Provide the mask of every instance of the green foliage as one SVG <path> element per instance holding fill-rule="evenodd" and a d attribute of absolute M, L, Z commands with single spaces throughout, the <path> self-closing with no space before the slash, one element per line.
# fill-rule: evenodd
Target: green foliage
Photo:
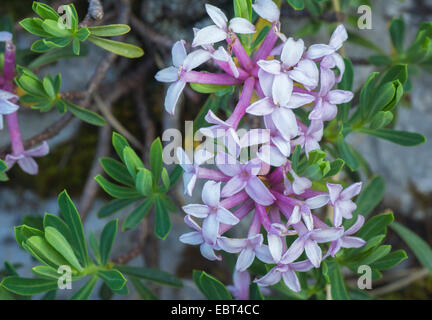
<path fill-rule="evenodd" d="M 6 263 L 7 270 L 6 275 L 2 280 L 0 288 L 0 297 L 13 299 L 15 294 L 21 296 L 30 296 L 46 292 L 46 298 L 52 297 L 58 287 L 64 272 L 58 268 L 63 267 L 69 267 L 72 272 L 71 276 L 72 286 L 77 280 L 88 277 L 86 282 L 70 299 L 75 300 L 84 300 L 90 297 L 99 279 L 101 279 L 112 292 L 122 295 L 127 294 L 129 291 L 126 285 L 127 280 L 123 275 L 123 273 L 134 278 L 135 285 L 138 278 L 165 285 L 181 287 L 182 283 L 179 279 L 172 275 L 163 271 L 144 268 L 115 265 L 109 261 L 111 251 L 117 232 L 118 221 L 114 220 L 107 222 L 98 240 L 92 232 L 88 236 L 89 245 L 96 261 L 92 260 L 87 249 L 82 223 L 79 214 L 67 193 L 63 191 L 58 198 L 58 203 L 62 217 L 49 214 L 45 214 L 42 229 L 36 229 L 22 224 L 14 229 L 17 242 L 22 247 L 42 264 L 31 268 L 36 278 L 24 278 L 19 276 L 11 264 Z M 148 290 L 147 295 L 153 297 L 152 293 Z M 141 283 L 141 290 L 146 287 Z"/>
<path fill-rule="evenodd" d="M 106 124 L 105 120 L 101 116 L 94 112 L 80 107 L 63 98 L 60 92 L 62 79 L 61 78 L 61 74 L 58 74 L 54 77 L 48 74 L 41 80 L 32 72 L 28 69 L 23 67 L 18 68 L 19 74 L 15 79 L 16 84 L 24 91 L 27 93 L 20 98 L 21 103 L 31 104 L 33 109 L 36 109 L 45 112 L 49 111 L 55 106 L 60 113 L 62 114 L 68 111 L 85 122 L 98 126 L 102 126 Z"/>
<path fill-rule="evenodd" d="M 116 199 L 103 207 L 99 212 L 99 217 L 106 217 L 114 214 L 128 206 L 135 204 L 134 208 L 124 221 L 121 230 L 125 230 L 134 228 L 148 215 L 150 211 L 154 210 L 156 216 L 155 231 L 156 236 L 164 240 L 169 234 L 171 227 L 169 212 L 175 212 L 176 208 L 172 201 L 166 195 L 172 186 L 172 180 L 166 169 L 163 167 L 162 152 L 162 145 L 159 138 L 153 142 L 150 151 L 150 169 L 145 168 L 144 163 L 130 146 L 126 139 L 117 133 L 114 133 L 112 140 L 114 148 L 119 156 L 121 161 L 109 158 L 101 158 L 100 162 L 106 174 L 121 185 L 114 184 L 100 175 L 94 178 L 106 192 Z"/>
<path fill-rule="evenodd" d="M 232 300 L 232 296 L 224 285 L 218 280 L 212 276 L 203 271 L 193 270 L 193 279 L 195 283 L 199 289 L 207 299 L 212 300 Z"/>
<path fill-rule="evenodd" d="M 8 179 L 7 174 L 6 176 L 7 167 L 6 163 L 2 160 L 0 160 L 0 181 L 7 181 Z"/>
<path fill-rule="evenodd" d="M 141 57 L 144 53 L 142 49 L 134 45 L 102 38 L 127 34 L 130 30 L 130 26 L 118 24 L 93 27 L 79 27 L 79 19 L 76 10 L 73 4 L 63 5 L 63 12 L 61 16 L 51 7 L 40 2 L 34 1 L 32 9 L 40 18 L 26 18 L 19 23 L 26 31 L 43 38 L 34 42 L 31 47 L 31 51 L 42 53 L 61 48 L 71 47 L 74 55 L 80 55 L 82 43 L 88 40 L 96 45 L 114 53 L 120 55 L 130 58 L 136 58 Z"/>

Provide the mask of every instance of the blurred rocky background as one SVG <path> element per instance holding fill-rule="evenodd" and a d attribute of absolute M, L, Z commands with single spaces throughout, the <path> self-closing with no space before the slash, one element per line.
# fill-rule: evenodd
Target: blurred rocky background
<path fill-rule="evenodd" d="M 176 127 L 182 130 L 183 120 L 192 120 L 207 98 L 187 89 L 175 117 L 168 116 L 163 109 L 164 86 L 154 80 L 154 75 L 158 69 L 170 64 L 170 49 L 174 40 L 183 39 L 190 43 L 193 36 L 192 27 L 202 27 L 211 23 L 203 8 L 206 2 L 216 5 L 232 16 L 232 0 L 134 0 L 127 18 L 132 29 L 126 41 L 141 45 L 146 53 L 144 57 L 133 61 L 117 57 L 97 93 L 115 116 L 140 144 L 134 146 L 147 161 L 148 146 L 164 129 Z M 7 260 L 16 265 L 23 276 L 30 274 L 31 259 L 16 244 L 12 228 L 24 220 L 38 223 L 38 219 L 44 212 L 57 213 L 56 195 L 66 188 L 86 216 L 85 229 L 99 233 L 102 225 L 95 214 L 108 199 L 91 178 L 101 171 L 94 158 L 112 155 L 111 129 L 98 129 L 73 119 L 48 141 L 51 148 L 51 155 L 38 160 L 41 173 L 37 176 L 27 176 L 15 166 L 9 173 L 10 181 L 0 186 L 0 261 Z M 385 178 L 387 185 L 384 199 L 376 213 L 391 207 L 397 220 L 412 229 L 432 245 L 432 150 L 430 142 L 411 149 L 363 135 L 353 136 L 352 142 L 369 161 L 372 170 Z M 192 269 L 204 270 L 231 284 L 228 268 L 221 263 L 210 262 L 201 257 L 198 247 L 183 246 L 178 240 L 179 235 L 189 230 L 183 223 L 183 212 L 172 215 L 173 230 L 165 241 L 158 241 L 153 238 L 151 230 L 147 233 L 142 253 L 130 263 L 137 265 L 144 264 L 174 273 L 185 280 L 185 289 L 179 290 L 154 288 L 162 298 L 194 299 L 202 297 L 190 280 Z M 387 23 L 394 17 L 403 17 L 406 22 L 407 41 L 411 43 L 421 22 L 432 20 L 432 0 L 372 1 L 373 26 L 371 30 L 353 30 L 389 53 L 391 49 Z M 423 134 L 432 142 L 432 75 L 421 71 L 413 78 L 412 89 L 400 108 L 396 128 Z M 107 53 L 89 45 L 87 57 L 67 59 L 39 70 L 40 74 L 62 72 L 64 89 L 70 92 L 84 90 L 98 65 Z M 43 114 L 29 109 L 19 114 L 25 140 L 57 124 L 61 116 L 55 110 Z M 380 70 L 364 61 L 371 51 L 348 41 L 344 53 L 353 60 L 355 68 L 355 87 L 358 88 L 372 71 Z M 385 298 L 427 299 L 432 297 L 432 279 L 424 277 L 397 291 L 384 294 Z M 296 12 L 284 2 L 282 10 L 282 23 L 286 35 L 304 30 L 312 15 L 309 11 Z M 0 7 L 0 15 L 10 17 L 17 21 L 32 14 L 30 0 L 13 1 L 3 0 Z M 113 252 L 113 256 L 120 256 L 140 240 L 139 230 L 120 233 Z M 418 262 L 396 235 L 390 234 L 389 242 L 396 248 L 406 248 L 409 258 L 400 267 L 406 273 L 419 267 Z M 105 15 L 103 23 L 116 23 L 123 1 L 104 0 Z M 324 25 L 317 32 L 303 36 L 307 44 L 328 42 L 330 32 Z M 26 49 L 34 39 L 15 23 L 15 37 L 19 49 Z M 85 15 L 88 3 L 84 0 L 70 1 L 44 1 L 55 8 L 62 4 L 74 2 L 81 18 Z M 322 19 L 331 20 L 335 17 L 331 1 L 327 1 Z M 0 133 L 0 149 L 8 145 L 8 134 L 5 130 Z M 174 195 L 181 205 L 183 189 L 180 182 Z M 362 1 L 353 1 L 351 14 Z M 199 198 L 199 186 L 194 194 Z M 127 216 L 123 213 L 117 216 L 121 219 Z M 138 298 L 133 292 L 128 298 Z M 22 51 L 23 57 L 32 53 Z"/>

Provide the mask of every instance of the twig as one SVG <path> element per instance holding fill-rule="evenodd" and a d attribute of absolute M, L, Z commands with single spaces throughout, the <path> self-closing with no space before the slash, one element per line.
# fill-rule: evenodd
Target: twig
<path fill-rule="evenodd" d="M 427 269 L 422 269 L 422 270 L 415 272 L 408 276 L 390 284 L 374 290 L 370 291 L 370 294 L 376 296 L 381 296 L 401 289 L 411 284 L 411 283 L 421 279 L 429 275 L 430 271 Z"/>
<path fill-rule="evenodd" d="M 133 145 L 142 151 L 144 151 L 145 148 L 143 144 L 131 133 L 115 118 L 110 109 L 104 102 L 98 94 L 94 94 L 93 97 L 96 103 L 97 107 L 109 124 L 110 125 L 127 139 Z"/>
<path fill-rule="evenodd" d="M 141 37 L 154 43 L 162 46 L 170 50 L 175 41 L 164 35 L 158 33 L 150 27 L 145 24 L 140 20 L 132 14 L 131 17 L 131 22 L 132 26 L 134 29 L 134 31 L 138 32 Z"/>

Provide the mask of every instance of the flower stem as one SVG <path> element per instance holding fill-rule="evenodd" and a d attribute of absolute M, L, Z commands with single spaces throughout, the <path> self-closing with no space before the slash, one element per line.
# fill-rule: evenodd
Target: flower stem
<path fill-rule="evenodd" d="M 246 80 L 244 84 L 242 94 L 241 92 L 240 98 L 233 112 L 229 118 L 226 122 L 231 125 L 234 129 L 236 129 L 240 121 L 244 115 L 246 111 L 246 108 L 250 105 L 250 101 L 252 97 L 253 91 L 255 84 L 255 78 L 251 77 Z"/>
<path fill-rule="evenodd" d="M 4 59 L 3 78 L 5 82 L 3 86 L 3 90 L 13 93 L 14 89 L 13 81 L 15 73 L 15 69 L 16 51 L 15 47 L 12 42 L 7 41 L 6 44 Z M 13 114 L 6 115 L 6 119 L 8 124 L 8 129 L 10 136 L 12 148 L 12 152 L 15 156 L 21 154 L 24 150 L 18 119 L 18 112 L 11 113 Z"/>
<path fill-rule="evenodd" d="M 259 60 L 267 58 L 271 52 L 274 46 L 278 39 L 278 37 L 275 31 L 276 26 L 277 25 L 273 24 L 270 29 L 260 47 L 256 53 L 253 60 L 255 62 L 259 61 Z"/>
<path fill-rule="evenodd" d="M 236 34 L 231 34 L 227 39 L 228 44 L 229 44 L 238 60 L 239 64 L 247 71 L 251 71 L 252 70 L 254 65 L 252 60 L 242 45 L 240 40 L 239 39 Z"/>
<path fill-rule="evenodd" d="M 236 79 L 229 75 L 225 74 L 221 74 L 202 72 L 192 71 L 188 71 L 181 77 L 187 82 L 198 83 L 202 84 L 225 85 L 235 85 L 241 83 L 241 80 Z"/>

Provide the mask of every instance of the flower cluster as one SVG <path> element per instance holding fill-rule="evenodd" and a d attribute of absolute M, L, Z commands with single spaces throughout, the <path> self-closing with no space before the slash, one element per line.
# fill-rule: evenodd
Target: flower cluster
<path fill-rule="evenodd" d="M 3 114 L 6 117 L 11 144 L 12 153 L 7 155 L 5 159 L 6 164 L 10 169 L 16 162 L 20 166 L 22 170 L 29 174 L 34 175 L 38 173 L 38 166 L 36 162 L 33 158 L 45 156 L 49 151 L 48 145 L 45 141 L 39 146 L 29 150 L 25 150 L 22 139 L 18 119 L 18 113 L 19 105 L 17 104 L 19 97 L 14 94 L 15 89 L 14 84 L 14 80 L 16 64 L 15 65 L 16 50 L 12 40 L 12 34 L 8 32 L 0 32 L 0 42 L 5 42 L 5 48 L 3 69 L 3 73 L 0 79 L 0 129 L 3 129 Z"/>
<path fill-rule="evenodd" d="M 337 52 L 348 37 L 344 25 L 339 25 L 334 31 L 328 44 L 316 44 L 306 47 L 303 40 L 285 36 L 280 30 L 279 9 L 272 0 L 256 0 L 252 7 L 260 17 L 270 23 L 271 27 L 261 44 L 252 54 L 248 54 L 237 34 L 255 33 L 255 27 L 247 19 L 235 18 L 229 21 L 221 9 L 206 4 L 206 11 L 215 24 L 196 31 L 192 47 L 201 47 L 187 54 L 184 41 L 178 41 L 172 48 L 173 66 L 159 71 L 156 76 L 157 81 L 170 82 L 165 101 L 165 109 L 173 114 L 182 91 L 187 83 L 197 83 L 211 85 L 235 85 L 241 88 L 238 102 L 229 118 L 223 121 L 210 111 L 205 118 L 211 126 L 200 130 L 209 139 L 218 139 L 224 146 L 213 153 L 201 148 L 195 152 L 192 161 L 180 147 L 176 152 L 184 171 L 183 177 L 185 192 L 191 196 L 197 179 L 206 180 L 202 192 L 202 204 L 191 204 L 184 206 L 186 224 L 195 230 L 179 237 L 183 243 L 199 245 L 203 256 L 211 260 L 220 260 L 219 250 L 238 254 L 232 290 L 238 298 L 246 298 L 250 277 L 247 270 L 256 258 L 267 264 L 274 265 L 265 276 L 253 280 L 262 286 L 270 286 L 282 280 L 293 291 L 301 291 L 296 273 L 318 268 L 325 258 L 336 255 L 341 248 L 360 247 L 366 243 L 361 239 L 352 236 L 364 223 L 361 215 L 350 229 L 344 230 L 343 219 L 351 219 L 356 206 L 352 199 L 361 191 L 361 182 L 343 189 L 342 185 L 327 183 L 328 192 L 316 191 L 308 178 L 300 176 L 295 172 L 289 159 L 295 147 L 300 146 L 307 156 L 314 150 L 319 149 L 325 123 L 336 117 L 338 104 L 349 102 L 353 97 L 353 92 L 334 89 L 344 74 L 344 60 Z M 263 118 L 264 128 L 252 129 L 240 137 L 236 132 L 241 120 L 246 114 Z M 224 234 L 251 214 L 247 237 L 242 238 L 228 238 Z M 222 73 L 199 72 L 194 69 L 210 60 L 222 69 Z M 321 220 L 316 210 L 328 205 L 332 219 L 331 226 Z M 255 155 L 246 159 L 240 159 L 245 149 L 252 146 L 259 148 Z M 308 112 L 308 119 L 302 122 L 293 111 L 300 108 Z M 202 166 L 211 159 L 216 165 L 216 169 Z M 213 47 L 221 41 L 226 41 L 226 46 Z M 199 225 L 194 219 L 199 219 L 203 222 Z"/>

